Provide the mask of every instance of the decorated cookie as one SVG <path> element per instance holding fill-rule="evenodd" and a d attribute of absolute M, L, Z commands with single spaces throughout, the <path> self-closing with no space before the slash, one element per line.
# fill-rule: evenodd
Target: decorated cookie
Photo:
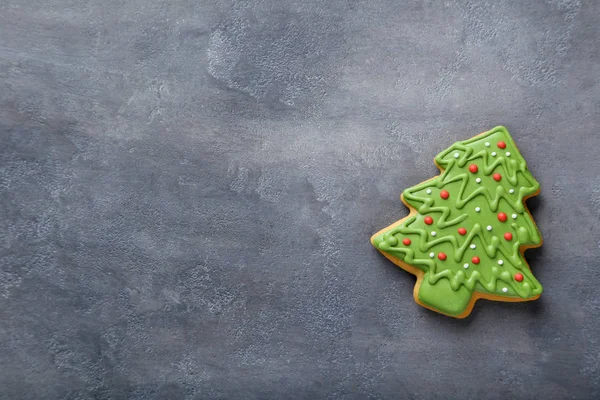
<path fill-rule="evenodd" d="M 415 302 L 427 308 L 454 317 L 463 318 L 469 315 L 476 300 L 481 298 L 500 301 L 517 302 L 537 299 L 542 292 L 542 286 L 533 275 L 523 255 L 525 249 L 542 246 L 542 237 L 525 204 L 526 199 L 538 194 L 540 187 L 527 168 L 526 163 L 505 127 L 497 127 L 468 140 L 458 142 L 436 156 L 434 161 L 442 174 L 405 190 L 400 199 L 411 211 L 409 215 L 372 236 L 371 243 L 396 265 L 417 276 L 414 292 Z"/>

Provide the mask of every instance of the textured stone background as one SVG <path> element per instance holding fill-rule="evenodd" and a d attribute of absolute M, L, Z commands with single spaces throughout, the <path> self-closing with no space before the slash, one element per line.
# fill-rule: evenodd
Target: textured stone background
<path fill-rule="evenodd" d="M 456 1 L 340 0 L 156 1 L 0 0 L 0 399 L 207 399 L 328 398 L 594 399 L 600 396 L 600 265 L 599 257 L 600 161 L 600 2 L 590 1 Z M 529 202 L 546 242 L 542 249 L 528 252 L 528 259 L 546 291 L 538 302 L 523 304 L 478 303 L 470 319 L 458 321 L 429 312 L 412 302 L 413 277 L 384 260 L 369 244 L 369 235 L 408 213 L 398 199 L 403 189 L 437 174 L 432 158 L 446 146 L 499 124 L 509 127 L 542 187 L 542 196 Z"/>

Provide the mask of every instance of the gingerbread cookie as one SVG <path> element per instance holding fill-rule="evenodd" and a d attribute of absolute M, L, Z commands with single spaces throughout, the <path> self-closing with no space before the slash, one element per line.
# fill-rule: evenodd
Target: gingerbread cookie
<path fill-rule="evenodd" d="M 525 204 L 526 199 L 539 194 L 540 186 L 527 169 L 527 165 L 506 128 L 500 126 L 465 141 L 458 142 L 436 156 L 434 161 L 442 174 L 404 191 L 400 199 L 411 211 L 409 215 L 372 236 L 371 243 L 396 265 L 417 276 L 414 294 L 415 302 L 427 308 L 454 317 L 463 318 L 469 315 L 476 300 L 481 298 L 499 301 L 516 302 L 538 299 L 543 287 L 533 275 L 523 255 L 525 249 L 542 246 L 541 234 Z"/>

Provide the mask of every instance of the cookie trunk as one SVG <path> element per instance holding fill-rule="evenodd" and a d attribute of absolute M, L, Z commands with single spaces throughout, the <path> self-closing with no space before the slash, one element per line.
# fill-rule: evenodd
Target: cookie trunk
<path fill-rule="evenodd" d="M 471 299 L 472 294 L 468 289 L 461 285 L 458 290 L 453 290 L 448 279 L 442 278 L 437 281 L 432 285 L 429 281 L 429 274 L 425 274 L 419 287 L 418 296 L 419 301 L 428 307 L 442 313 L 452 316 L 458 316 L 462 314 L 466 311 Z"/>

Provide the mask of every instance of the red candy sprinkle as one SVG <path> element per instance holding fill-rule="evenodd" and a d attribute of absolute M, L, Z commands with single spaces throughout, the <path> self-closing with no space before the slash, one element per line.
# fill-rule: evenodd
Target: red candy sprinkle
<path fill-rule="evenodd" d="M 500 222 L 505 222 L 507 220 L 507 216 L 504 212 L 500 212 L 497 217 Z"/>
<path fill-rule="evenodd" d="M 507 148 L 506 147 L 506 143 L 502 141 L 501 141 L 497 143 L 498 148 L 503 149 Z"/>
<path fill-rule="evenodd" d="M 461 235 L 465 235 L 467 232 L 468 231 L 464 228 L 462 227 L 458 229 L 458 233 Z"/>
<path fill-rule="evenodd" d="M 524 278 L 522 274 L 521 273 L 517 273 L 514 275 L 514 279 L 519 282 L 523 281 Z"/>
<path fill-rule="evenodd" d="M 404 240 L 403 238 L 403 244 L 407 246 L 411 244 L 411 240 L 409 238 L 405 238 Z"/>
<path fill-rule="evenodd" d="M 480 263 L 480 258 L 478 256 L 473 256 L 475 257 L 472 257 L 471 261 L 473 262 L 471 263 L 478 264 Z"/>
<path fill-rule="evenodd" d="M 478 171 L 478 166 L 474 164 L 471 164 L 469 167 L 469 171 L 472 173 L 477 173 Z"/>
<path fill-rule="evenodd" d="M 446 260 L 447 256 L 445 253 L 441 252 L 438 254 L 438 258 L 443 261 Z"/>
<path fill-rule="evenodd" d="M 443 189 L 440 193 L 440 197 L 443 199 L 448 199 L 450 195 L 448 191 L 444 190 Z"/>
<path fill-rule="evenodd" d="M 501 174 L 497 173 L 493 174 L 493 179 L 496 181 L 500 181 L 502 178 Z"/>
<path fill-rule="evenodd" d="M 511 241 L 513 237 L 512 233 L 508 232 L 504 234 L 504 236 L 505 240 L 510 241 Z"/>
<path fill-rule="evenodd" d="M 433 218 L 429 216 L 426 216 L 424 219 L 425 224 L 430 225 L 433 223 Z"/>

